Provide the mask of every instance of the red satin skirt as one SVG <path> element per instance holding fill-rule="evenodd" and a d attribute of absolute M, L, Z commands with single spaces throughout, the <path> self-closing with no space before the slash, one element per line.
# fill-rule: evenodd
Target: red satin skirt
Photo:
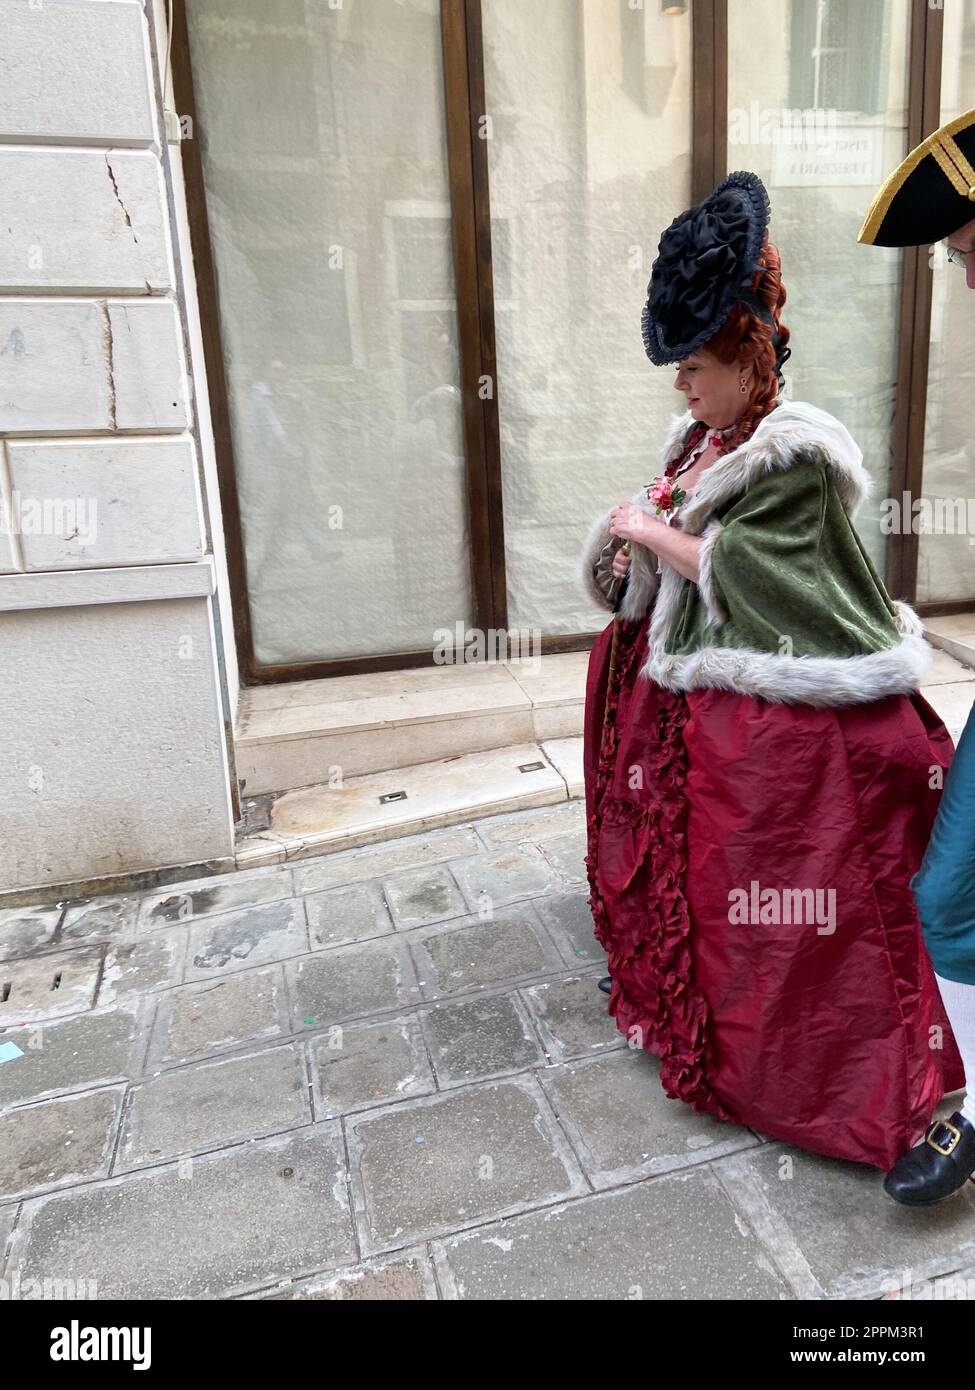
<path fill-rule="evenodd" d="M 647 623 L 620 622 L 616 678 L 606 706 L 612 622 L 594 643 L 588 668 L 584 744 L 590 902 L 597 938 L 606 950 L 612 985 L 607 1011 L 632 1043 L 658 1055 L 664 1091 L 697 1110 L 814 1152 L 888 1169 L 921 1136 L 942 1096 L 965 1085 L 963 1069 L 924 944 L 909 881 L 920 864 L 940 798 L 937 769 L 948 767 L 953 749 L 944 724 L 921 696 L 898 696 L 838 710 L 779 704 L 718 689 L 674 695 L 639 673 L 647 654 Z"/>

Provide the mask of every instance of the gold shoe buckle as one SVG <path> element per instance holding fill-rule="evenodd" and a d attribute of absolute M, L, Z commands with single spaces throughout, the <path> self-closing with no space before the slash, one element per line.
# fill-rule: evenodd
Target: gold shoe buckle
<path fill-rule="evenodd" d="M 946 1121 L 940 1121 L 931 1127 L 926 1137 L 926 1142 L 939 1153 L 948 1157 L 961 1139 L 961 1132 L 957 1127 Z M 948 1130 L 951 1135 L 950 1140 L 943 1144 L 938 1142 L 932 1137 L 938 1129 Z"/>

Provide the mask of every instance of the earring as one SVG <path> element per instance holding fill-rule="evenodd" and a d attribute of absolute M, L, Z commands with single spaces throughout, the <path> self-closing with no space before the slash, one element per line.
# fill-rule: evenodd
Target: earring
<path fill-rule="evenodd" d="M 745 394 L 747 391 L 747 387 L 746 378 L 742 377 L 740 381 L 740 385 L 739 390 L 741 394 Z"/>

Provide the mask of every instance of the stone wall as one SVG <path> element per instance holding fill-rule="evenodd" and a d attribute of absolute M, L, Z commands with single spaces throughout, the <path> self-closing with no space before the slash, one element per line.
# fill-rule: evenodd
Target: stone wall
<path fill-rule="evenodd" d="M 178 144 L 167 145 L 158 74 L 166 56 L 157 13 L 133 0 L 0 0 L 0 183 L 4 190 L 0 235 L 0 470 L 4 518 L 0 558 L 0 891 L 64 884 L 180 864 L 226 861 L 234 845 L 226 725 L 237 676 L 224 639 L 230 620 L 191 269 L 185 298 Z"/>

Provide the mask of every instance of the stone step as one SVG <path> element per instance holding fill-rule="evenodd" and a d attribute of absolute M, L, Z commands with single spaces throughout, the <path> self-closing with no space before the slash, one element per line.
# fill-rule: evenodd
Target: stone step
<path fill-rule="evenodd" d="M 975 612 L 966 614 L 926 618 L 924 622 L 925 636 L 932 645 L 944 651 L 966 666 L 975 668 Z"/>
<path fill-rule="evenodd" d="M 237 844 L 237 861 L 240 867 L 300 859 L 327 851 L 347 849 L 501 812 L 532 808 L 584 796 L 581 736 L 533 742 L 469 753 L 344 779 L 341 786 L 322 784 L 298 788 L 244 803 L 253 825 Z"/>
<path fill-rule="evenodd" d="M 241 691 L 236 732 L 237 767 L 244 798 L 327 783 L 340 775 L 346 783 L 363 776 L 487 750 L 581 736 L 588 651 L 509 661 L 427 667 L 248 688 Z"/>

